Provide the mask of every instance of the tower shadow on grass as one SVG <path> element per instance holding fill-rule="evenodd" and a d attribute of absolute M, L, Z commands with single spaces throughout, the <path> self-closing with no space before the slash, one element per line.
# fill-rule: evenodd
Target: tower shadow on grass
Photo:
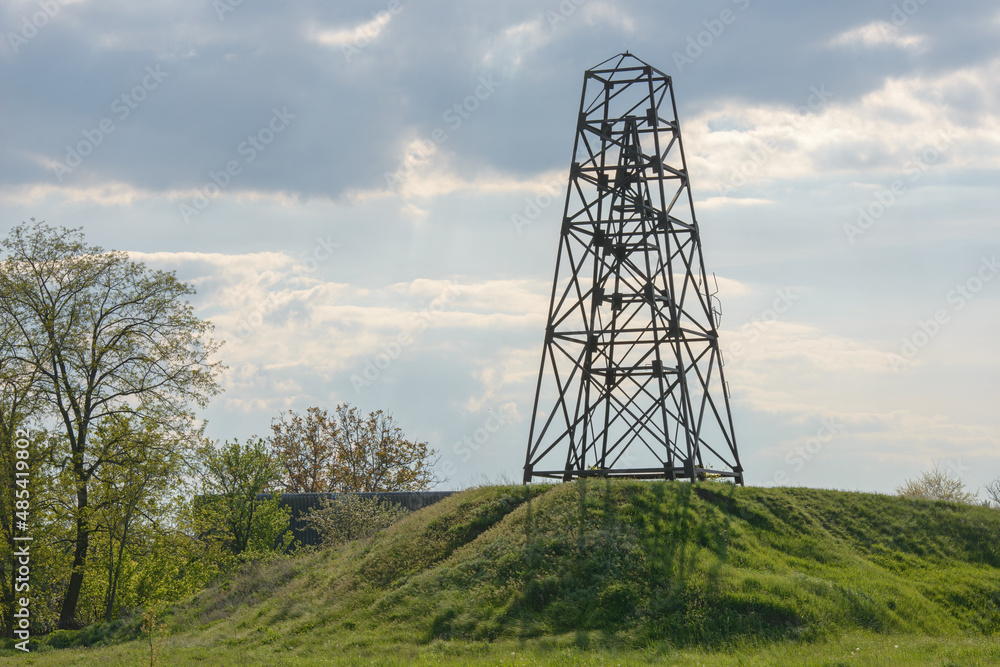
<path fill-rule="evenodd" d="M 709 503 L 699 503 L 698 488 L 686 482 L 643 482 L 605 479 L 601 482 L 581 478 L 567 489 L 559 510 L 553 512 L 551 504 L 541 515 L 530 501 L 525 516 L 525 604 L 531 612 L 545 617 L 561 631 L 575 632 L 577 646 L 596 640 L 590 633 L 599 632 L 607 642 L 616 633 L 639 623 L 669 619 L 665 633 L 673 637 L 680 631 L 695 638 L 705 634 L 711 599 L 721 588 L 722 569 L 727 561 L 728 516 Z"/>

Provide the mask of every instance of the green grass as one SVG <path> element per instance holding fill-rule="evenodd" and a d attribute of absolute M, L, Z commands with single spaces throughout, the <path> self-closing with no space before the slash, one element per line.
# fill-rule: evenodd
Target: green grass
<path fill-rule="evenodd" d="M 446 665 L 458 667 L 465 665 L 669 665 L 717 667 L 791 666 L 915 666 L 964 667 L 1000 664 L 1000 646 L 994 641 L 983 638 L 946 638 L 900 635 L 893 636 L 852 633 L 834 640 L 818 642 L 783 642 L 755 647 L 717 651 L 682 649 L 664 645 L 642 649 L 622 649 L 602 645 L 580 648 L 581 638 L 575 635 L 553 637 L 541 640 L 482 642 L 436 642 L 426 645 L 385 645 L 346 649 L 336 642 L 320 642 L 306 649 L 293 651 L 273 646 L 238 647 L 210 646 L 189 637 L 168 639 L 160 648 L 158 664 L 181 667 L 212 665 L 247 667 L 261 665 L 371 665 L 375 666 Z M 99 665 L 103 667 L 131 666 L 149 664 L 149 647 L 136 642 L 116 646 L 54 650 L 0 659 L 0 664 L 29 664 L 41 667 L 60 665 Z"/>
<path fill-rule="evenodd" d="M 375 537 L 339 548 L 256 566 L 169 609 L 162 620 L 170 634 L 158 641 L 164 664 L 694 664 L 719 665 L 791 664 L 854 665 L 908 664 L 969 665 L 1000 663 L 1000 511 L 869 494 L 803 489 L 737 488 L 727 485 L 592 480 L 548 487 L 486 487 L 463 492 L 410 516 Z M 90 644 L 90 649 L 64 648 L 33 653 L 28 664 L 148 664 L 149 646 L 136 641 L 114 644 L 137 636 L 136 621 L 54 636 L 52 645 Z"/>

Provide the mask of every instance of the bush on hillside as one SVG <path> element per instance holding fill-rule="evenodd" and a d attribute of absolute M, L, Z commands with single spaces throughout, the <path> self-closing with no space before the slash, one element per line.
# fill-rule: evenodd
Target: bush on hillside
<path fill-rule="evenodd" d="M 969 504 L 977 504 L 977 495 L 967 490 L 963 482 L 935 464 L 931 470 L 923 472 L 920 477 L 910 480 L 895 490 L 901 496 L 914 499 L 939 500 Z"/>
<path fill-rule="evenodd" d="M 372 535 L 388 526 L 408 514 L 408 510 L 396 504 L 376 499 L 360 498 L 355 496 L 345 495 L 337 498 L 323 498 L 320 502 L 320 506 L 309 511 L 303 518 L 306 525 L 317 531 L 321 537 L 325 546 L 334 546 Z"/>

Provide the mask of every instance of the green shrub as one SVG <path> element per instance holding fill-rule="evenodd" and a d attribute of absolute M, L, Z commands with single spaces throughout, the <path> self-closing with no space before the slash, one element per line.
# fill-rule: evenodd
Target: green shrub
<path fill-rule="evenodd" d="M 335 546 L 375 534 L 408 514 L 408 510 L 398 505 L 385 501 L 348 495 L 338 497 L 321 499 L 320 506 L 309 511 L 304 518 L 305 524 L 318 532 L 325 546 Z"/>

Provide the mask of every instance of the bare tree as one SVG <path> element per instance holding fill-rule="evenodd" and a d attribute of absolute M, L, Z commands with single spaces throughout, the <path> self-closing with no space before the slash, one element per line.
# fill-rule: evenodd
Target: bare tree
<path fill-rule="evenodd" d="M 285 488 L 290 492 L 340 492 L 415 491 L 429 489 L 439 482 L 432 471 L 436 452 L 428 447 L 428 443 L 407 439 L 393 417 L 380 410 L 364 415 L 348 404 L 339 404 L 332 416 L 318 407 L 310 407 L 305 418 L 293 412 L 281 415 L 280 421 L 272 424 L 271 444 L 285 470 Z"/>
<path fill-rule="evenodd" d="M 439 483 L 432 470 L 436 452 L 428 447 L 428 443 L 407 439 L 393 417 L 378 409 L 363 418 L 354 407 L 344 404 L 336 406 L 341 436 L 330 474 L 332 492 L 416 491 L 428 489 Z"/>
<path fill-rule="evenodd" d="M 281 414 L 278 420 L 272 423 L 271 445 L 284 469 L 286 491 L 292 493 L 316 493 L 329 491 L 329 468 L 336 454 L 340 431 L 335 418 L 328 415 L 326 410 L 311 406 L 304 417 L 292 411 Z"/>
<path fill-rule="evenodd" d="M 987 502 L 1000 510 L 1000 476 L 998 478 L 987 484 L 984 489 L 987 496 Z"/>

